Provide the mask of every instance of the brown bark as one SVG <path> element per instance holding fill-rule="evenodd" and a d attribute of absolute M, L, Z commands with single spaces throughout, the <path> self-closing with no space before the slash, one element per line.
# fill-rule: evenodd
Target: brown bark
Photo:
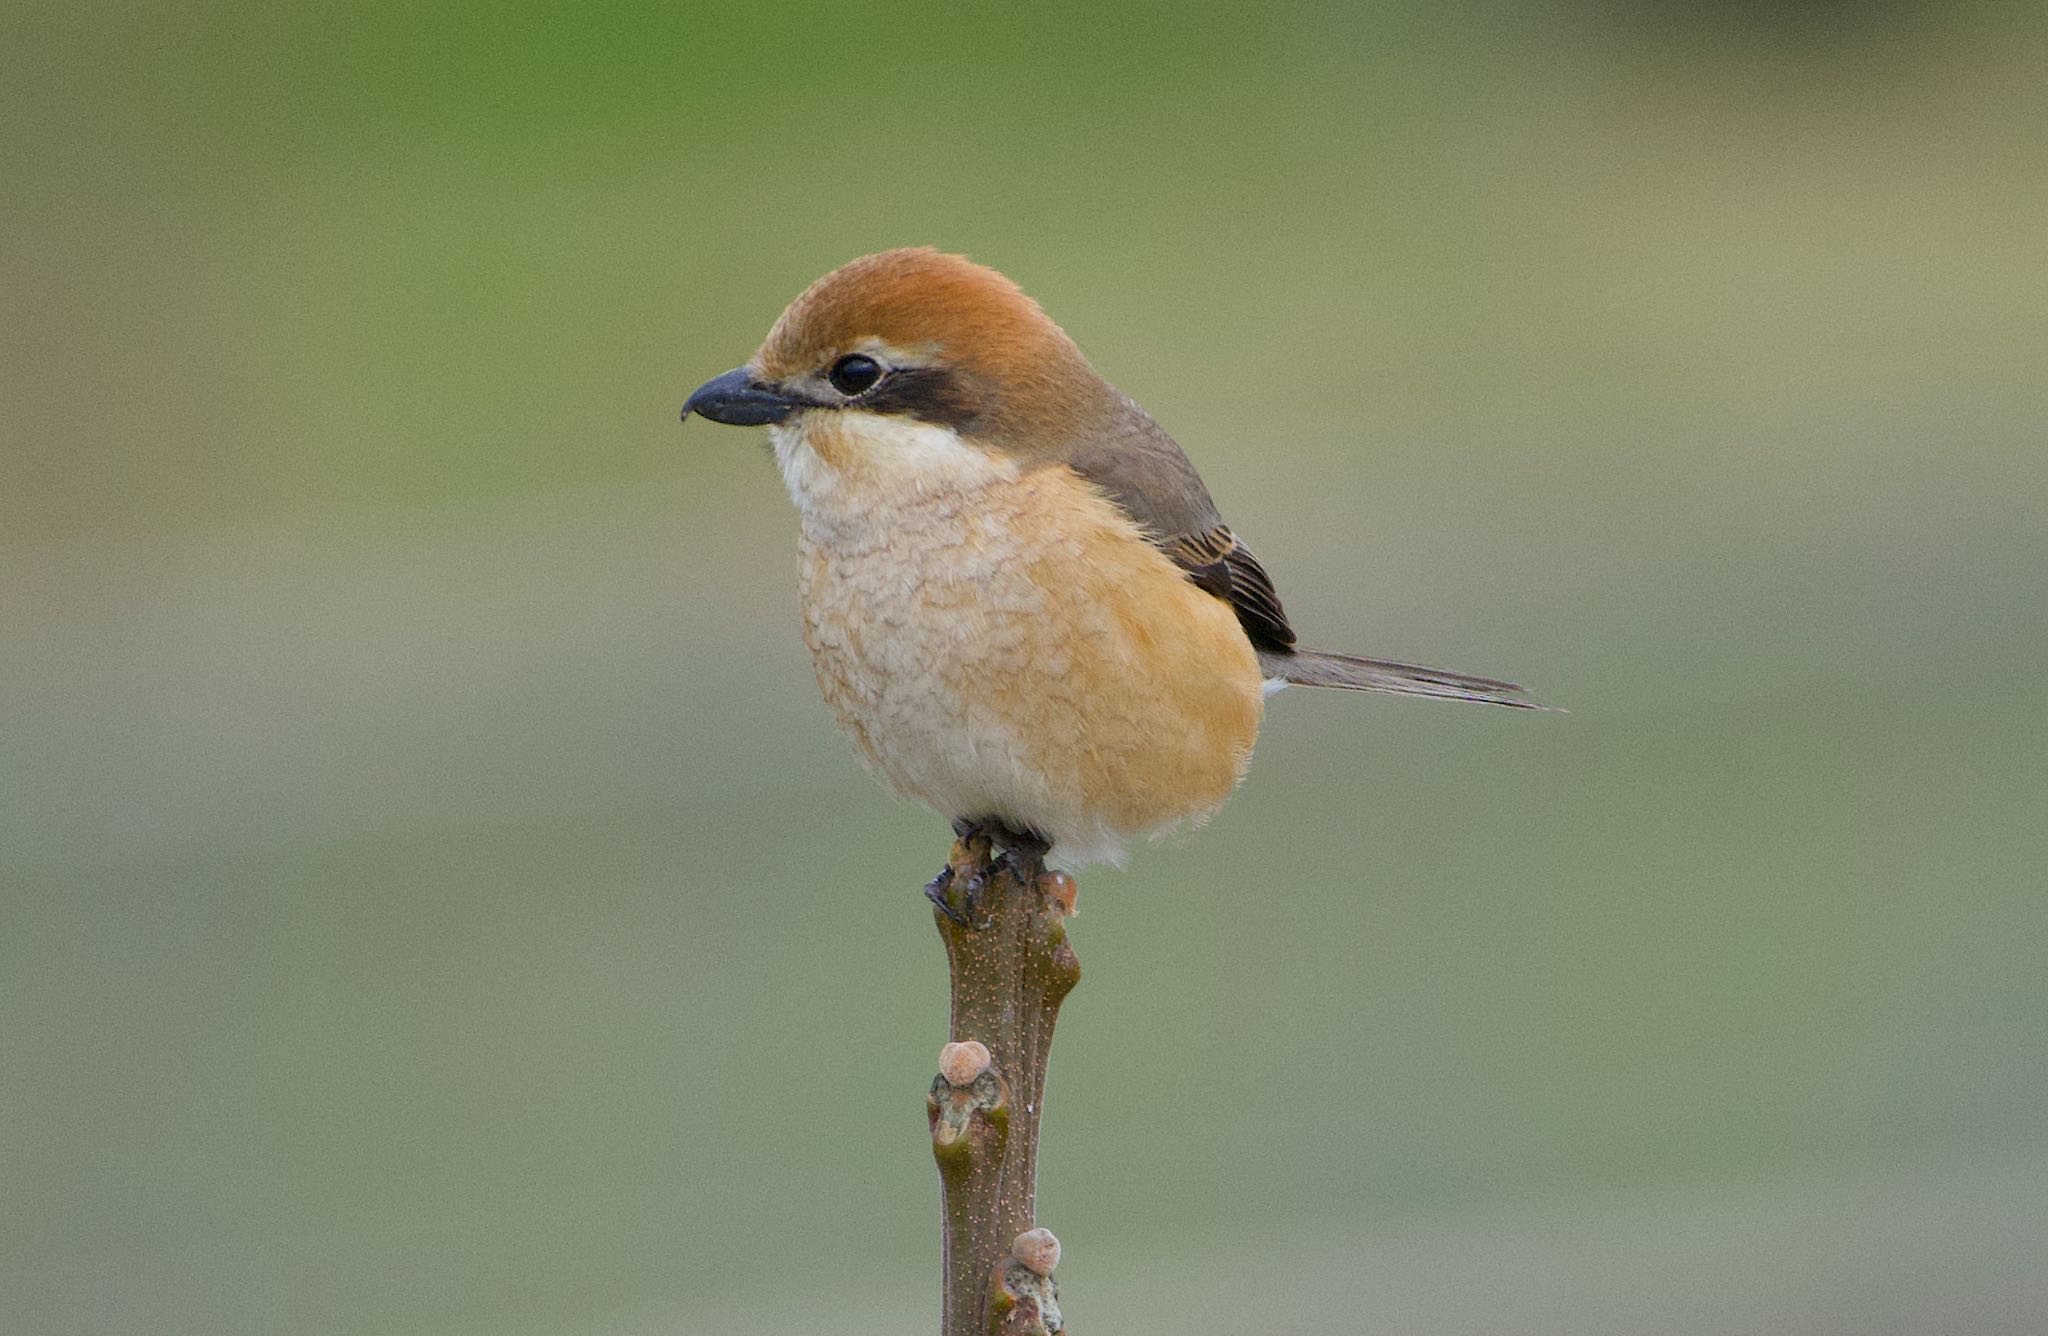
<path fill-rule="evenodd" d="M 1057 1241 L 1020 1241 L 1035 1221 L 1036 1156 L 1046 1070 L 1058 1008 L 1081 974 L 1065 928 L 1074 907 L 1074 882 L 1063 873 L 1044 873 L 1024 882 L 994 855 L 986 837 L 976 834 L 955 842 L 947 901 L 967 922 L 934 911 L 951 972 L 951 1037 L 926 1103 L 941 1180 L 943 1215 L 943 1336 L 1058 1334 L 1063 1324 L 1046 1256 L 1057 1257 Z M 1017 1243 L 1044 1272 L 1012 1255 Z"/>

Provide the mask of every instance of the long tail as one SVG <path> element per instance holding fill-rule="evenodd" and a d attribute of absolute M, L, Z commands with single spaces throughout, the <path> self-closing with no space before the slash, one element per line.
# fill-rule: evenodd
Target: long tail
<path fill-rule="evenodd" d="M 1316 650 L 1299 650 L 1287 653 L 1260 652 L 1261 665 L 1270 682 L 1480 702 L 1522 709 L 1552 710 L 1528 698 L 1517 684 L 1427 667 Z"/>

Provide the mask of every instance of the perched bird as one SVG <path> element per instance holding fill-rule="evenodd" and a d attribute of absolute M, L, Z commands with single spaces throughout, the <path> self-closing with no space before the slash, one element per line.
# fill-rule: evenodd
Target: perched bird
<path fill-rule="evenodd" d="M 1245 773 L 1268 694 L 1288 683 L 1537 707 L 1508 682 L 1300 647 L 1268 574 L 1223 520 L 1187 455 L 1146 412 L 1100 377 L 1070 337 L 1007 277 L 964 258 L 918 247 L 859 258 L 817 280 L 786 309 L 750 362 L 697 388 L 681 412 L 732 425 L 768 425 L 775 457 L 800 516 L 800 593 L 805 636 L 824 696 L 872 769 L 894 788 L 951 818 L 958 833 L 985 832 L 1008 858 L 1068 866 L 1120 858 L 1129 839 L 1211 814 Z"/>

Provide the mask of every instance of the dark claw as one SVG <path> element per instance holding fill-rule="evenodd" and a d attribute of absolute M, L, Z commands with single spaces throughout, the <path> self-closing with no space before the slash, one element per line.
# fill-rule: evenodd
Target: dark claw
<path fill-rule="evenodd" d="M 924 894 L 937 908 L 956 924 L 965 927 L 971 927 L 970 920 L 952 906 L 948 893 L 955 879 L 953 867 L 949 864 L 924 887 Z"/>
<path fill-rule="evenodd" d="M 925 885 L 924 894 L 937 908 L 956 924 L 977 932 L 984 925 L 976 921 L 979 896 L 988 883 L 985 875 L 978 867 L 963 877 L 958 876 L 950 864 Z M 961 892 L 959 909 L 955 907 L 951 893 L 957 883 Z"/>

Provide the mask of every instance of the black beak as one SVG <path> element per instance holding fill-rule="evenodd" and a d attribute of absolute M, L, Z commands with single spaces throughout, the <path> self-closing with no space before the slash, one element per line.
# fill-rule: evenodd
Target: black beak
<path fill-rule="evenodd" d="M 693 413 L 716 422 L 732 425 L 762 425 L 782 422 L 804 404 L 754 380 L 748 368 L 742 367 L 716 377 L 701 386 L 691 394 L 681 410 L 684 421 Z"/>

